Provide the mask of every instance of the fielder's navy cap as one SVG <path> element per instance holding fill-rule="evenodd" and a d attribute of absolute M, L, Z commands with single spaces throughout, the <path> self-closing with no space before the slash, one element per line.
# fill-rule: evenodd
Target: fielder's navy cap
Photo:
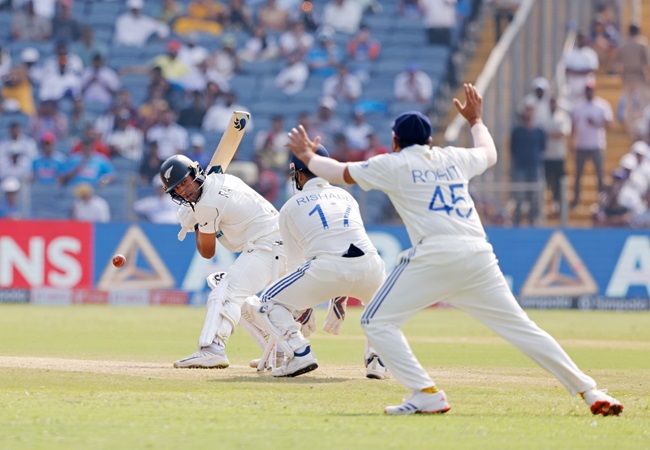
<path fill-rule="evenodd" d="M 294 155 L 292 153 L 289 162 L 294 164 L 294 167 L 296 171 L 304 170 L 308 170 L 306 165 Z M 329 157 L 329 154 L 327 150 L 321 145 L 319 145 L 316 154 L 321 155 L 319 156 Z"/>
<path fill-rule="evenodd" d="M 402 114 L 396 118 L 393 124 L 392 129 L 395 134 L 399 139 L 402 146 L 404 147 L 416 144 L 422 145 L 426 144 L 432 133 L 432 126 L 430 120 L 422 113 L 415 111 L 410 111 Z"/>

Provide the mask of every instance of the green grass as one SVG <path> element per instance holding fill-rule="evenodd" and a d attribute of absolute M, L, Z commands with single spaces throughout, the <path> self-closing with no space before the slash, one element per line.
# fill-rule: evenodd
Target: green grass
<path fill-rule="evenodd" d="M 452 411 L 442 416 L 387 417 L 381 413 L 385 405 L 399 403 L 406 391 L 395 381 L 365 380 L 362 362 L 364 339 L 358 323 L 360 310 L 351 310 L 341 336 L 331 336 L 319 330 L 311 339 L 321 366 L 317 371 L 295 379 L 276 379 L 248 368 L 248 361 L 260 354 L 241 328 L 231 340 L 228 351 L 232 366 L 225 370 L 173 370 L 171 362 L 193 351 L 203 322 L 204 310 L 192 308 L 41 307 L 3 304 L 0 308 L 0 449 L 178 448 L 335 449 L 445 448 L 452 449 L 650 448 L 650 313 L 532 311 L 529 316 L 558 339 L 579 366 L 626 405 L 621 417 L 592 416 L 581 398 L 569 396 L 556 380 L 471 318 L 455 310 L 428 310 L 417 315 L 404 330 L 420 360 L 451 399 Z M 318 311 L 317 322 L 321 326 L 325 311 Z"/>

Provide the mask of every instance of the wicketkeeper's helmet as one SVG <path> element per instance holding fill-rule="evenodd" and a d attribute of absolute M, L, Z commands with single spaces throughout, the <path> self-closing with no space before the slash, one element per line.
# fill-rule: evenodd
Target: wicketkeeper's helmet
<path fill-rule="evenodd" d="M 293 181 L 295 186 L 297 190 L 302 190 L 302 186 L 298 182 L 297 176 L 297 172 L 301 171 L 311 177 L 315 176 L 314 175 L 301 160 L 296 157 L 295 155 L 291 154 L 289 161 L 290 169 L 290 177 Z M 321 156 L 329 157 L 329 154 L 323 145 L 319 145 L 317 150 L 315 153 Z"/>

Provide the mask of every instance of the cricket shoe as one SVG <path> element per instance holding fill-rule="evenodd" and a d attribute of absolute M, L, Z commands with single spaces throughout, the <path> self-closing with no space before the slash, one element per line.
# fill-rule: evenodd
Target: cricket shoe
<path fill-rule="evenodd" d="M 205 347 L 185 358 L 179 360 L 174 363 L 174 368 L 215 368 L 220 369 L 229 367 L 229 361 L 225 353 L 225 351 L 212 348 L 213 347 Z"/>
<path fill-rule="evenodd" d="M 366 369 L 366 377 L 370 379 L 386 379 L 390 378 L 390 373 L 386 367 L 383 364 L 380 359 L 377 355 L 373 355 L 367 360 Z"/>
<path fill-rule="evenodd" d="M 307 346 L 303 353 L 294 353 L 293 357 L 287 360 L 280 366 L 272 369 L 272 376 L 277 377 L 295 377 L 314 370 L 318 368 L 318 363 L 309 346 Z"/>
<path fill-rule="evenodd" d="M 585 401 L 589 405 L 591 412 L 595 415 L 602 414 L 603 416 L 614 415 L 620 415 L 625 407 L 616 399 L 606 394 L 606 390 L 591 389 L 581 394 Z"/>
<path fill-rule="evenodd" d="M 392 415 L 423 414 L 440 414 L 445 413 L 450 410 L 450 406 L 447 400 L 446 394 L 441 389 L 437 393 L 433 394 L 418 392 L 406 399 L 402 405 L 394 406 L 387 406 L 384 411 L 385 414 Z"/>

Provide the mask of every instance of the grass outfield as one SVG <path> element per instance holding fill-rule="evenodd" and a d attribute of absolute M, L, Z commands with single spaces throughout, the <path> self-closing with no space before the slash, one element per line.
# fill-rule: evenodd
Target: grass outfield
<path fill-rule="evenodd" d="M 626 405 L 621 417 L 593 416 L 579 396 L 570 397 L 558 382 L 509 345 L 464 314 L 454 310 L 428 310 L 417 315 L 404 329 L 418 357 L 450 399 L 452 410 L 445 415 L 388 417 L 382 414 L 384 405 L 400 403 L 405 391 L 395 380 L 365 380 L 362 359 L 364 340 L 358 322 L 360 309 L 351 309 L 341 337 L 329 335 L 320 330 L 311 339 L 321 367 L 315 372 L 293 379 L 273 379 L 268 372 L 260 375 L 248 367 L 248 361 L 260 354 L 241 328 L 227 348 L 232 367 L 224 370 L 173 370 L 171 362 L 194 351 L 204 316 L 204 309 L 179 307 L 117 308 L 95 306 L 43 307 L 24 305 L 0 305 L 0 449 L 196 448 L 255 449 L 335 449 L 440 448 L 451 449 L 650 448 L 650 314 L 571 311 L 531 311 L 529 316 L 558 339 L 578 365 Z M 322 326 L 324 310 L 317 314 L 317 326 Z"/>

